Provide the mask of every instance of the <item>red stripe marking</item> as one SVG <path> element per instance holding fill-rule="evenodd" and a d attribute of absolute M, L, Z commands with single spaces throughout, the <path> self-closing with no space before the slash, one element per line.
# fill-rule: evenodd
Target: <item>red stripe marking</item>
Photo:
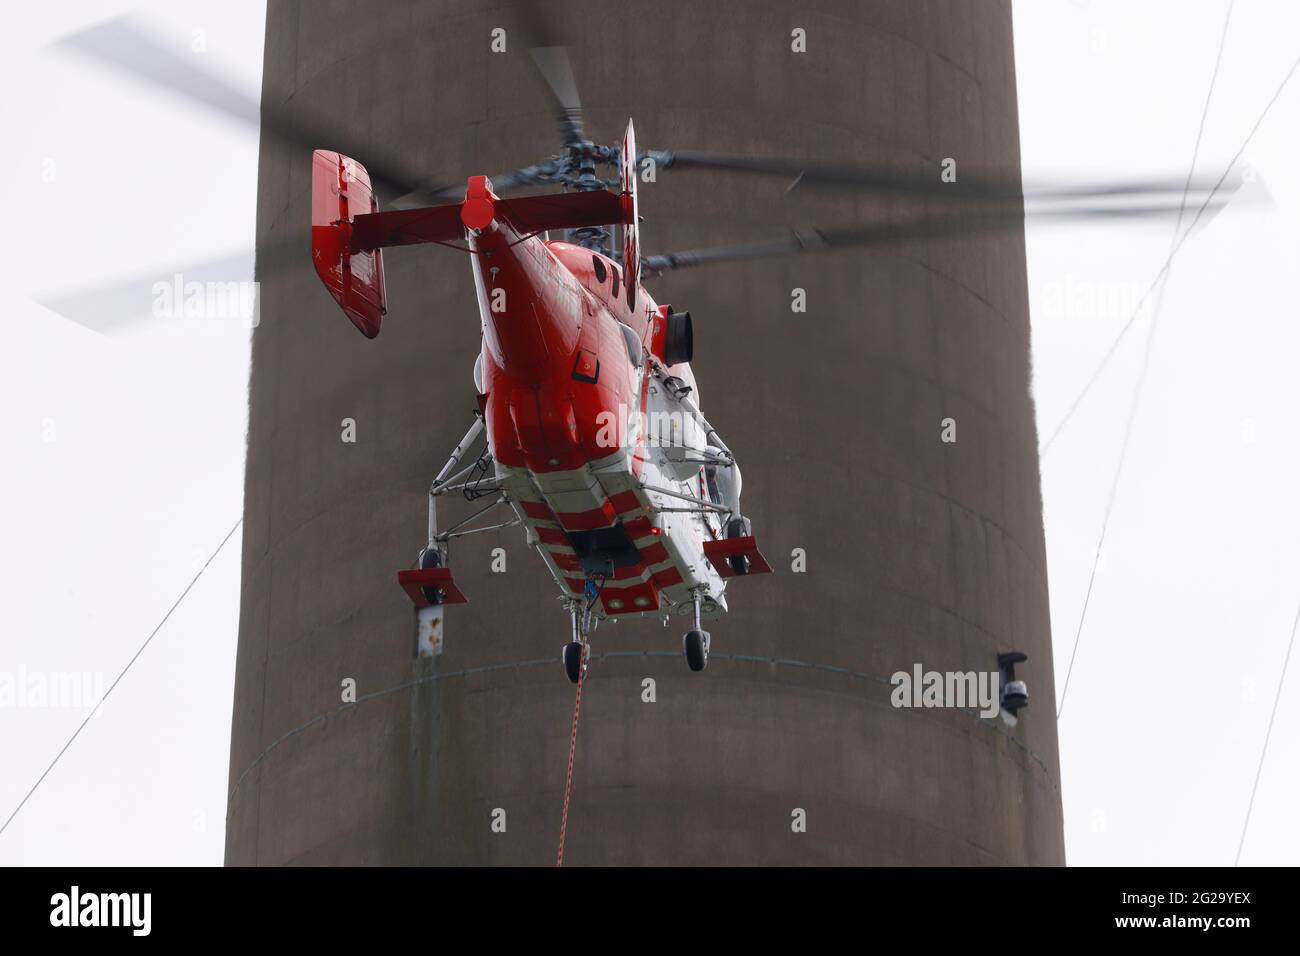
<path fill-rule="evenodd" d="M 565 529 L 577 531 L 594 530 L 608 527 L 613 524 L 616 516 L 613 506 L 607 500 L 600 508 L 578 513 L 559 513 L 555 516 L 558 521 Z"/>
<path fill-rule="evenodd" d="M 641 511 L 642 507 L 641 503 L 635 491 L 631 490 L 627 490 L 614 495 L 609 500 L 616 513 L 621 515 L 634 510 Z"/>
<path fill-rule="evenodd" d="M 679 570 L 675 567 L 671 567 L 655 574 L 652 580 L 656 587 L 661 589 L 683 583 L 683 579 Z"/>
<path fill-rule="evenodd" d="M 525 501 L 521 501 L 521 506 L 528 517 L 537 520 L 543 520 L 554 521 L 555 517 L 550 507 L 544 502 Z"/>
<path fill-rule="evenodd" d="M 649 546 L 640 548 L 640 552 L 642 560 L 646 565 L 653 565 L 668 560 L 669 556 L 665 546 L 660 541 L 656 541 Z"/>
<path fill-rule="evenodd" d="M 654 534 L 656 531 L 647 517 L 642 517 L 624 522 L 624 529 L 630 539 L 634 540 Z"/>
<path fill-rule="evenodd" d="M 539 539 L 542 543 L 553 545 L 571 546 L 568 537 L 560 528 L 539 527 L 535 529 Z"/>

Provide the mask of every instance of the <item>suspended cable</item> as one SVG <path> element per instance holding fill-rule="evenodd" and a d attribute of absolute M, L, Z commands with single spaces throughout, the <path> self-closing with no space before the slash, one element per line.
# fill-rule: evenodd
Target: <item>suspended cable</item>
<path fill-rule="evenodd" d="M 571 734 L 563 802 L 556 863 L 556 868 L 563 867 L 569 810 L 571 797 L 580 711 L 583 684 L 588 666 L 589 647 L 585 642 L 582 647 L 582 654 L 576 688 L 574 709 L 572 717 Z"/>
<path fill-rule="evenodd" d="M 1093 591 L 1108 527 L 1128 452 L 1132 433 L 1149 368 L 1152 347 L 1174 257 L 1186 234 L 1179 234 L 1203 138 L 1208 112 L 1219 73 L 1235 0 L 1230 0 L 1225 17 L 1215 61 L 1196 135 L 1190 164 L 1165 266 L 1157 280 L 1160 286 L 1143 350 L 1142 362 L 1131 399 L 1122 440 L 1119 458 L 1110 488 L 1096 549 L 1057 714 L 1058 721 L 1061 716 Z"/>
<path fill-rule="evenodd" d="M 1233 866 L 1239 866 L 1241 857 L 1258 788 L 1285 679 L 1294 643 L 1298 625 L 1300 625 L 1300 608 L 1298 608 L 1292 629 L 1268 724 L 1259 762 L 1236 856 Z"/>
<path fill-rule="evenodd" d="M 1300 66 L 1300 58 L 1297 58 L 1268 102 L 1253 126 L 1198 210 L 1192 221 L 1139 301 L 1132 315 L 1126 322 L 1077 396 L 1040 450 L 1040 460 L 1046 456 L 1050 448 L 1092 388 L 1141 313 L 1146 300 L 1171 266 L 1174 257 L 1181 248 L 1212 201 L 1231 171 L 1236 165 L 1268 114 Z"/>
<path fill-rule="evenodd" d="M 0 835 L 4 832 L 89 722 L 99 710 L 103 703 L 116 687 L 191 590 L 212 562 L 219 554 L 242 523 L 242 516 L 228 532 L 216 549 L 202 566 L 163 617 L 137 650 L 99 700 L 67 741 L 0 828 Z"/>

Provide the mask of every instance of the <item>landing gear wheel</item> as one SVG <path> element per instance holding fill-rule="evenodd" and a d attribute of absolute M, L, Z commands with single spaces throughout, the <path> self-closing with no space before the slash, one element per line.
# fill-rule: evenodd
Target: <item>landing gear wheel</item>
<path fill-rule="evenodd" d="M 579 681 L 581 674 L 583 651 L 583 644 L 577 641 L 572 641 L 565 646 L 562 655 L 565 671 L 570 681 L 576 685 Z"/>
<path fill-rule="evenodd" d="M 752 524 L 748 518 L 736 517 L 728 521 L 726 527 L 726 537 L 729 539 L 748 536 L 752 534 Z M 727 560 L 730 567 L 735 575 L 746 575 L 749 571 L 750 563 L 748 558 L 743 555 L 731 555 Z"/>
<path fill-rule="evenodd" d="M 443 557 L 441 551 L 436 547 L 428 547 L 420 552 L 418 563 L 421 570 L 443 567 Z M 425 600 L 431 605 L 439 605 L 443 603 L 446 594 L 438 587 L 422 586 L 421 591 Z"/>
<path fill-rule="evenodd" d="M 683 640 L 683 649 L 686 660 L 691 671 L 696 672 L 703 671 L 707 665 L 710 640 L 709 632 L 698 630 L 692 630 L 685 634 Z"/>

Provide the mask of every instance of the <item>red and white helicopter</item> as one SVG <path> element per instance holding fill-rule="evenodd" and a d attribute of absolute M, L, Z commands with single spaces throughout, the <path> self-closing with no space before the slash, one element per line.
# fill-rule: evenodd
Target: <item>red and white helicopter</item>
<path fill-rule="evenodd" d="M 732 578 L 771 571 L 741 510 L 741 467 L 715 427 L 704 417 L 691 363 L 693 334 L 690 313 L 659 305 L 641 284 L 642 273 L 709 262 L 907 238 L 908 230 L 896 224 L 796 234 L 788 240 L 644 259 L 640 254 L 637 179 L 645 165 L 696 165 L 790 174 L 788 161 L 638 151 L 631 120 L 619 147 L 598 146 L 585 138 L 573 74 L 562 46 L 529 51 L 560 105 L 564 152 L 556 160 L 505 175 L 505 183 L 560 183 L 571 191 L 503 200 L 487 177 L 471 176 L 460 202 L 380 212 L 365 167 L 341 153 L 317 149 L 313 155 L 312 256 L 319 278 L 365 336 L 377 336 L 385 308 L 382 248 L 419 243 L 462 243 L 470 253 L 484 342 L 473 373 L 480 412 L 430 488 L 428 538 L 414 569 L 399 571 L 398 580 L 419 608 L 464 602 L 448 564 L 448 542 L 458 536 L 520 523 L 556 583 L 571 619 L 571 639 L 561 655 L 570 680 L 580 679 L 589 632 L 603 618 L 685 615 L 691 623 L 681 642 L 691 671 L 706 668 L 711 638 L 703 623 L 724 615 Z M 515 520 L 468 530 L 463 522 L 439 531 L 435 504 L 442 494 L 465 492 L 495 499 L 480 514 L 501 506 L 513 511 Z M 965 233 L 1008 225 L 1008 211 L 985 209 L 983 216 L 966 213 L 947 228 Z M 864 173 L 812 169 L 821 183 L 863 185 Z M 1021 222 L 1019 184 L 1001 191 L 986 187 L 981 199 L 1013 199 L 1012 221 Z M 487 451 L 467 466 L 464 458 L 482 433 Z M 613 166 L 619 176 L 608 184 L 595 175 L 597 164 Z M 919 221 L 919 236 L 945 231 L 932 218 Z M 908 191 L 898 175 L 882 174 L 880 186 Z M 932 179 L 911 184 L 923 196 L 936 192 Z M 610 225 L 622 231 L 621 250 L 613 252 Z M 565 240 L 549 239 L 551 230 L 565 230 Z"/>
<path fill-rule="evenodd" d="M 312 153 L 312 262 L 330 293 L 365 336 L 376 336 L 386 309 L 382 248 L 423 242 L 455 246 L 470 251 L 484 344 L 474 371 L 479 413 L 431 486 L 427 540 L 414 568 L 399 572 L 399 581 L 435 628 L 443 606 L 466 601 L 452 578 L 446 545 L 458 536 L 521 524 L 560 590 L 573 635 L 562 656 L 570 679 L 579 680 L 587 637 L 601 619 L 644 615 L 689 617 L 682 648 L 693 671 L 705 668 L 711 639 L 702 625 L 725 614 L 730 579 L 769 571 L 741 508 L 741 473 L 735 457 L 703 413 L 693 373 L 691 315 L 657 303 L 641 284 L 642 275 L 732 261 L 1022 229 L 1026 216 L 1059 221 L 1179 215 L 1186 208 L 1218 211 L 1238 184 L 1192 178 L 1022 191 L 1019 172 L 965 168 L 959 183 L 933 163 L 882 167 L 838 166 L 799 159 L 637 149 L 631 121 L 621 145 L 599 145 L 586 138 L 574 76 L 563 46 L 540 44 L 529 53 L 561 109 L 562 153 L 541 163 L 451 189 L 434 188 L 372 141 L 348 145 L 331 123 L 312 122 L 298 106 L 256 102 L 152 41 L 126 21 L 113 19 L 66 38 L 58 45 L 108 64 Z M 913 204 L 915 215 L 842 227 L 798 231 L 779 239 L 642 257 L 638 236 L 637 177 L 647 166 L 777 175 L 800 187 L 874 193 Z M 48 304 L 93 329 L 118 316 L 151 281 L 130 281 Z M 454 492 L 511 510 L 513 519 L 471 528 L 477 515 L 440 531 L 435 501 Z M 300 248 L 259 248 L 259 278 Z M 560 193 L 502 199 L 508 187 L 561 186 Z M 534 36 L 549 36 L 554 25 L 543 21 L 528 28 Z M 482 435 L 487 449 L 471 460 L 469 453 Z M 596 176 L 601 165 L 618 171 L 609 181 Z M 396 199 L 381 212 L 378 192 Z M 607 226 L 621 230 L 617 249 Z M 367 156 L 364 167 L 347 153 Z"/>
<path fill-rule="evenodd" d="M 632 121 L 614 157 L 620 172 L 618 193 L 595 187 L 560 194 L 501 199 L 486 176 L 470 177 L 462 202 L 380 212 L 365 167 L 349 157 L 319 149 L 313 156 L 312 259 L 322 281 L 361 333 L 375 337 L 386 309 L 382 248 L 415 243 L 464 241 L 471 262 L 483 334 L 483 347 L 474 370 L 479 413 L 430 488 L 428 539 L 414 569 L 399 571 L 399 582 L 419 607 L 465 602 L 448 565 L 447 545 L 455 536 L 503 527 L 438 529 L 436 502 L 441 495 L 466 491 L 494 499 L 482 513 L 508 507 L 543 561 L 558 586 L 571 620 L 571 638 L 562 656 L 570 680 L 578 681 L 588 634 L 601 618 L 680 614 L 690 617 L 682 648 L 692 671 L 705 669 L 711 640 L 703 625 L 726 612 L 729 579 L 772 570 L 759 551 L 741 507 L 741 472 L 734 455 L 701 411 L 692 360 L 691 314 L 657 304 L 641 284 L 637 205 L 637 155 Z M 608 225 L 622 227 L 621 263 L 605 245 Z M 486 437 L 485 453 L 461 468 L 479 435 Z M 592 145 L 579 142 L 571 154 L 579 164 Z M 547 232 L 562 229 L 578 240 L 549 240 Z"/>

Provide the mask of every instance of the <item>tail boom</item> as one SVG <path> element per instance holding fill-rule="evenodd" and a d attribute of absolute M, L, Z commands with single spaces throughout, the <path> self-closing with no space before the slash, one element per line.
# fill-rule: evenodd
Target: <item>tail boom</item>
<path fill-rule="evenodd" d="M 522 238 L 554 229 L 572 229 L 616 223 L 627 225 L 628 205 L 620 196 L 601 190 L 523 197 L 503 201 L 494 194 L 487 176 L 470 177 L 464 202 L 436 206 L 380 212 L 367 172 L 361 164 L 336 152 L 317 149 L 313 155 L 312 202 L 312 261 L 321 281 L 348 317 L 367 338 L 377 337 L 386 308 L 382 248 L 423 243 L 451 243 L 489 230 L 496 221 L 506 223 Z"/>

